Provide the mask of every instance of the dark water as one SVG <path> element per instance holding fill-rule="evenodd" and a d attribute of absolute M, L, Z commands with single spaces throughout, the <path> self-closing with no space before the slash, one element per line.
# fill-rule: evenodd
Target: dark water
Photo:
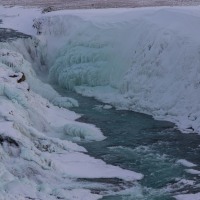
<path fill-rule="evenodd" d="M 107 196 L 102 199 L 107 200 L 119 200 L 123 199 L 132 200 L 169 200 L 174 199 L 173 195 L 182 193 L 186 191 L 190 193 L 200 192 L 198 185 L 200 181 L 198 176 L 189 174 L 185 170 L 187 168 L 177 163 L 177 160 L 181 159 L 185 159 L 198 165 L 195 169 L 200 170 L 200 146 L 200 136 L 193 134 L 184 134 L 177 130 L 174 124 L 166 121 L 156 121 L 150 116 L 130 111 L 118 111 L 114 109 L 105 110 L 98 106 L 103 104 L 92 98 L 83 97 L 72 92 L 68 92 L 62 89 L 56 89 L 64 96 L 68 96 L 78 99 L 80 106 L 77 108 L 72 108 L 76 112 L 84 115 L 78 121 L 95 124 L 98 128 L 99 127 L 107 138 L 103 141 L 99 142 L 81 142 L 81 145 L 86 148 L 91 156 L 102 159 L 108 163 L 115 165 L 144 174 L 143 180 L 139 181 L 141 188 L 136 189 L 136 191 L 130 189 L 129 194 L 118 194 L 114 196 Z M 194 180 L 194 185 L 186 184 L 181 179 Z"/>
<path fill-rule="evenodd" d="M 4 42 L 17 39 L 20 38 L 29 38 L 32 36 L 28 35 L 25 34 L 12 29 L 2 28 L 0 28 L 0 42 Z M 2 21 L 0 18 L 0 23 L 1 25 Z"/>

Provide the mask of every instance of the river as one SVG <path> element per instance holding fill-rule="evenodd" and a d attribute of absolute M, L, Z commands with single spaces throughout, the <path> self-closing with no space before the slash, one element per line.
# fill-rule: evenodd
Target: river
<path fill-rule="evenodd" d="M 191 162 L 200 165 L 199 155 L 200 151 L 199 142 L 200 144 L 200 137 L 196 134 L 184 134 L 177 130 L 174 124 L 166 121 L 160 121 L 154 120 L 151 116 L 131 111 L 117 110 L 113 108 L 109 109 L 104 109 L 104 104 L 92 98 L 84 97 L 80 95 L 57 87 L 57 91 L 62 95 L 72 97 L 78 100 L 80 104 L 78 108 L 73 108 L 72 110 L 83 115 L 78 121 L 95 124 L 98 128 L 99 127 L 107 138 L 105 140 L 98 142 L 78 142 L 87 149 L 89 154 L 94 157 L 99 158 L 108 163 L 115 165 L 144 174 L 143 180 L 139 182 L 140 186 L 134 187 L 122 193 L 118 193 L 114 195 L 109 195 L 103 198 L 105 200 L 133 200 L 172 200 L 174 195 L 187 192 L 196 192 L 200 190 L 199 185 L 200 182 L 198 176 L 187 173 L 187 168 L 179 163 L 178 160 L 183 159 L 189 160 Z"/>

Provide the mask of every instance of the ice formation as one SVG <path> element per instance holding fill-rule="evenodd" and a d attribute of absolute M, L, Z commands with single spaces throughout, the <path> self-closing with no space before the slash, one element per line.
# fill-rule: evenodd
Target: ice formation
<path fill-rule="evenodd" d="M 197 165 L 188 161 L 184 159 L 181 159 L 177 161 L 177 163 L 182 165 L 186 167 L 193 167 L 197 166 Z"/>
<path fill-rule="evenodd" d="M 40 35 L 45 36 L 48 42 L 48 53 L 52 58 L 49 62 L 49 80 L 60 85 L 68 89 L 73 89 L 82 94 L 95 97 L 105 102 L 120 108 L 133 110 L 150 114 L 156 118 L 169 120 L 175 122 L 182 131 L 189 132 L 200 132 L 199 84 L 200 77 L 198 73 L 200 64 L 199 53 L 200 46 L 199 33 L 199 7 L 192 8 L 180 8 L 142 9 L 113 11 L 113 10 L 95 12 L 93 11 L 83 12 L 78 11 L 63 13 L 48 14 L 47 16 L 36 19 L 34 25 Z"/>

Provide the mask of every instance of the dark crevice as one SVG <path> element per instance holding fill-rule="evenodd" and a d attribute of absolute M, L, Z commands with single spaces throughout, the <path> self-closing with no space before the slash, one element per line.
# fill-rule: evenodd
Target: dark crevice
<path fill-rule="evenodd" d="M 0 135 L 0 143 L 1 145 L 5 142 L 9 143 L 11 145 L 15 145 L 13 146 L 19 147 L 19 145 L 15 140 L 8 136 L 6 136 Z"/>

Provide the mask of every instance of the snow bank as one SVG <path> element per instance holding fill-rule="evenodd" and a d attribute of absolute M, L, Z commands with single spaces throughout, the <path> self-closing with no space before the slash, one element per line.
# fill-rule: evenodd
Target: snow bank
<path fill-rule="evenodd" d="M 197 194 L 192 194 L 178 195 L 174 197 L 178 200 L 199 200 L 200 198 L 200 193 L 195 193 Z"/>
<path fill-rule="evenodd" d="M 182 131 L 189 132 L 200 132 L 199 81 L 200 81 L 199 72 L 200 61 L 199 56 L 200 43 L 199 36 L 200 29 L 199 22 L 200 20 L 199 7 L 181 8 L 164 8 L 128 9 L 92 11 L 69 11 L 57 12 L 48 14 L 41 18 L 36 19 L 34 25 L 40 35 L 46 38 L 48 42 L 47 51 L 51 58 L 49 61 L 49 80 L 60 85 L 68 89 L 75 89 L 82 94 L 96 97 L 100 100 L 113 105 L 119 108 L 128 109 L 153 115 L 155 118 L 169 120 L 175 122 Z M 111 88 L 108 93 L 108 88 Z"/>
<path fill-rule="evenodd" d="M 30 35 L 36 35 L 36 32 L 33 31 L 32 24 L 34 18 L 41 16 L 41 9 L 37 8 L 22 9 L 24 8 L 22 7 L 15 6 L 11 7 L 5 7 L 1 5 L 0 6 L 0 17 L 2 21 L 2 24 L 0 24 L 0 27 L 6 28 L 10 28 L 14 30 L 17 30 L 23 33 Z"/>
<path fill-rule="evenodd" d="M 94 125 L 84 123 L 76 122 L 74 124 L 72 123 L 66 123 L 64 127 L 64 131 L 67 135 L 86 140 L 93 140 L 100 141 L 105 139 L 105 138 L 99 128 L 98 130 Z"/>

